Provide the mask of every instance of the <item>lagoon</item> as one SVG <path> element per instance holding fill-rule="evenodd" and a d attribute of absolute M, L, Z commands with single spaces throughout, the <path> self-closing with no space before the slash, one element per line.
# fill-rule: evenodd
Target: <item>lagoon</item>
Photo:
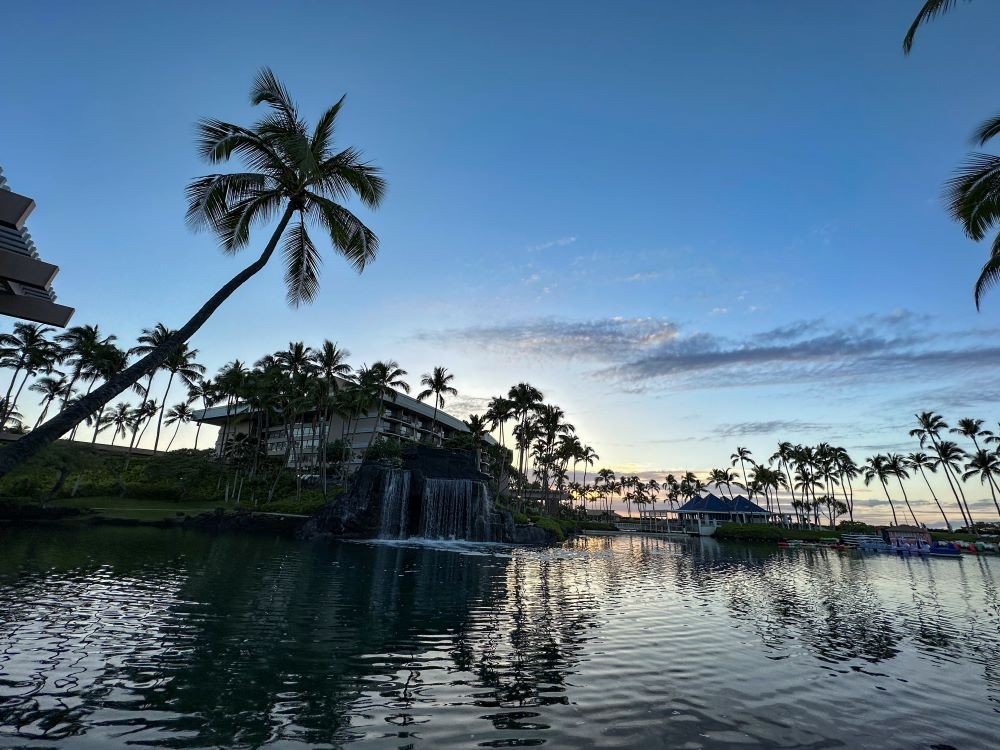
<path fill-rule="evenodd" d="M 713 748 L 988 748 L 1000 733 L 1000 558 L 937 560 L 723 544 L 707 539 L 673 541 L 639 536 L 581 537 L 553 548 L 413 542 L 363 543 L 294 540 L 249 534 L 213 535 L 193 530 L 72 526 L 0 529 L 0 747 L 247 747 L 301 748 L 354 746 L 380 748 L 570 747 Z"/>

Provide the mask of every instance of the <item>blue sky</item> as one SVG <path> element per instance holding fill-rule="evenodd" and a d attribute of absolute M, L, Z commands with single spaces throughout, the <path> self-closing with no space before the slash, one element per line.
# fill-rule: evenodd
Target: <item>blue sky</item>
<path fill-rule="evenodd" d="M 39 206 L 29 225 L 44 257 L 63 267 L 55 288 L 80 322 L 96 321 L 126 340 L 158 320 L 177 326 L 250 257 L 225 258 L 208 235 L 193 235 L 184 225 L 183 187 L 191 177 L 210 171 L 193 153 L 193 124 L 199 116 L 252 122 L 246 91 L 257 68 L 270 64 L 310 117 L 347 92 L 338 142 L 356 145 L 385 170 L 391 190 L 381 211 L 364 215 L 383 241 L 379 261 L 360 277 L 327 254 L 319 301 L 298 311 L 286 307 L 277 264 L 236 293 L 194 340 L 211 371 L 233 357 L 252 360 L 295 339 L 315 344 L 328 337 L 351 349 L 356 364 L 392 356 L 416 379 L 437 363 L 456 372 L 460 410 L 480 410 L 481 401 L 527 379 L 560 405 L 607 465 L 643 472 L 722 466 L 737 443 L 768 455 L 777 439 L 845 444 L 860 461 L 873 450 L 904 449 L 911 415 L 920 408 L 996 421 L 999 295 L 975 312 L 970 289 L 987 250 L 966 240 L 941 207 L 941 184 L 965 154 L 973 125 L 994 112 L 995 34 L 1000 8 L 973 3 L 924 29 L 909 59 L 899 49 L 917 1 L 858 2 L 554 3 L 308 3 L 26 4 L 7 9 L 6 66 L 0 160 L 13 189 L 34 196 Z"/>

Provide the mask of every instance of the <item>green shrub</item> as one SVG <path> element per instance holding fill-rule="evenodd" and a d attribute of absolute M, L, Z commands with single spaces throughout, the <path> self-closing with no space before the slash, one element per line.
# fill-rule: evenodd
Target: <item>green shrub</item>
<path fill-rule="evenodd" d="M 328 502 L 323 496 L 322 491 L 310 490 L 302 491 L 301 497 L 298 501 L 293 497 L 279 500 L 259 506 L 256 510 L 261 512 L 284 513 L 302 515 L 309 515 L 319 512 Z M 329 493 L 330 501 L 334 501 L 340 490 L 333 490 Z"/>
<path fill-rule="evenodd" d="M 527 524 L 531 522 L 531 519 L 526 515 L 522 513 L 518 512 L 513 512 L 513 519 L 514 523 L 519 524 Z"/>
<path fill-rule="evenodd" d="M 535 525 L 552 534 L 556 537 L 557 541 L 561 542 L 565 540 L 566 535 L 561 524 L 555 519 L 548 517 L 540 517 L 535 521 Z"/>
<path fill-rule="evenodd" d="M 125 484 L 125 495 L 131 498 L 147 500 L 156 500 L 170 502 L 178 502 L 181 498 L 181 494 L 177 487 L 165 483 L 157 484 L 139 483 L 133 482 Z"/>

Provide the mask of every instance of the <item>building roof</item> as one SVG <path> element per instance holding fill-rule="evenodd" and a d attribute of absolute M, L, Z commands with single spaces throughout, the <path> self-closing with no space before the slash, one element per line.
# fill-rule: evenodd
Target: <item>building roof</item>
<path fill-rule="evenodd" d="M 736 495 L 735 502 L 718 497 L 710 492 L 702 495 L 694 497 L 678 509 L 677 513 L 721 513 L 744 514 L 760 514 L 769 515 L 768 511 L 762 508 L 741 495 Z"/>

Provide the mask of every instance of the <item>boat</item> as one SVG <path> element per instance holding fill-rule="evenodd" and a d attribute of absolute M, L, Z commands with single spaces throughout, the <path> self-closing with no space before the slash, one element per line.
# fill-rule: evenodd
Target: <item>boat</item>
<path fill-rule="evenodd" d="M 947 543 L 937 542 L 931 546 L 927 552 L 928 555 L 934 557 L 951 558 L 961 560 L 962 554 L 961 550 L 955 546 Z"/>

